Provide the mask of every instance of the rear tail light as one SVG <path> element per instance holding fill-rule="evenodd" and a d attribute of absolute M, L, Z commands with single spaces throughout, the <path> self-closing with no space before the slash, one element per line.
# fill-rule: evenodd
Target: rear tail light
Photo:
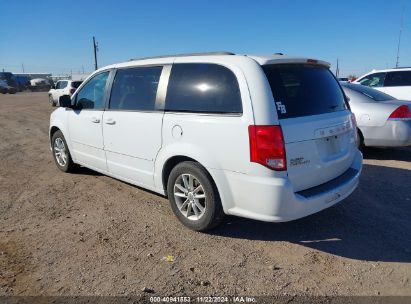
<path fill-rule="evenodd" d="M 69 91 L 71 95 L 74 94 L 74 93 L 76 89 L 75 88 L 71 88 Z"/>
<path fill-rule="evenodd" d="M 356 143 L 358 144 L 359 137 L 358 139 L 357 124 L 356 119 L 354 113 L 351 114 L 351 119 L 353 128 L 354 138 Z"/>
<path fill-rule="evenodd" d="M 406 105 L 402 105 L 392 112 L 388 119 L 389 120 L 410 120 L 411 118 L 411 112 L 408 106 Z"/>
<path fill-rule="evenodd" d="M 253 162 L 258 163 L 268 168 L 279 171 L 283 171 L 287 169 L 286 160 L 285 145 L 281 127 L 277 125 L 265 126 L 250 125 L 249 128 L 250 156 L 250 161 Z"/>

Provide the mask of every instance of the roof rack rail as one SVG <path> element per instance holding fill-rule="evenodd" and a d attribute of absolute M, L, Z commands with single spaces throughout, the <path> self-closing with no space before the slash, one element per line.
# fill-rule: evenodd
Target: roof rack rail
<path fill-rule="evenodd" d="M 169 57 L 175 57 L 194 56 L 215 55 L 235 55 L 235 53 L 223 51 L 215 51 L 217 52 L 212 52 L 194 53 L 177 54 L 167 55 L 163 55 L 147 57 L 135 58 L 130 59 L 129 61 L 141 60 L 148 59 L 164 58 Z"/>

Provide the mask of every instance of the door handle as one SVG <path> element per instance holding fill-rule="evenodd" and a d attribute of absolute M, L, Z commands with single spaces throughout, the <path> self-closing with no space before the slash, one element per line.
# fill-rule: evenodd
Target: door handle
<path fill-rule="evenodd" d="M 91 120 L 91 122 L 96 123 L 100 123 L 100 119 L 95 117 L 92 117 Z"/>
<path fill-rule="evenodd" d="M 106 119 L 105 123 L 110 125 L 114 125 L 115 124 L 115 120 L 111 118 L 107 118 L 109 119 Z"/>

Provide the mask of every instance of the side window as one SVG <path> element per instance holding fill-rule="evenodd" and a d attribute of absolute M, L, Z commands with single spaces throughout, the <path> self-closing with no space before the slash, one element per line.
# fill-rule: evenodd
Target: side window
<path fill-rule="evenodd" d="M 58 81 L 56 84 L 55 89 L 60 89 L 61 81 Z"/>
<path fill-rule="evenodd" d="M 188 64 L 174 64 L 172 68 L 166 96 L 165 107 L 166 111 L 200 112 L 205 113 L 242 113 L 242 105 L 240 92 L 237 80 L 233 72 L 227 68 L 216 64 L 192 63 Z"/>
<path fill-rule="evenodd" d="M 371 74 L 363 78 L 359 81 L 360 83 L 360 84 L 371 87 L 382 87 L 384 86 L 384 82 L 386 75 L 386 73 L 373 73 L 375 74 Z"/>
<path fill-rule="evenodd" d="M 60 84 L 60 87 L 58 88 L 63 89 L 67 87 L 67 83 L 69 82 L 66 81 L 62 81 L 58 84 Z"/>
<path fill-rule="evenodd" d="M 127 110 L 132 110 L 151 111 L 155 110 L 155 104 L 158 85 L 162 69 L 161 65 L 156 67 L 143 67 L 123 69 L 117 70 L 112 88 L 110 102 L 110 109 Z"/>
<path fill-rule="evenodd" d="M 396 86 L 411 86 L 411 71 L 401 71 L 397 72 L 391 72 L 387 74 L 385 81 L 385 86 L 391 86 L 389 87 Z"/>
<path fill-rule="evenodd" d="M 76 99 L 76 106 L 81 109 L 104 109 L 104 97 L 106 84 L 109 73 L 108 71 L 96 75 L 85 84 L 77 94 Z"/>

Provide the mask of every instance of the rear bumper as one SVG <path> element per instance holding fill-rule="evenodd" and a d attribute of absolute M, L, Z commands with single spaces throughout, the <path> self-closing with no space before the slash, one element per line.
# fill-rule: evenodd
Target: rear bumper
<path fill-rule="evenodd" d="M 233 207 L 224 210 L 228 214 L 269 222 L 283 222 L 298 219 L 315 213 L 332 206 L 349 196 L 357 188 L 362 167 L 362 154 L 358 151 L 350 168 L 345 173 L 333 180 L 321 185 L 299 192 L 294 192 L 292 185 L 288 178 L 264 178 L 259 177 L 233 173 L 227 177 L 233 201 Z"/>
<path fill-rule="evenodd" d="M 363 134 L 364 138 L 364 142 L 366 146 L 387 147 L 396 147 L 411 146 L 411 120 L 405 121 L 400 120 L 396 121 L 387 121 L 384 126 L 378 127 L 368 127 L 360 128 Z"/>

